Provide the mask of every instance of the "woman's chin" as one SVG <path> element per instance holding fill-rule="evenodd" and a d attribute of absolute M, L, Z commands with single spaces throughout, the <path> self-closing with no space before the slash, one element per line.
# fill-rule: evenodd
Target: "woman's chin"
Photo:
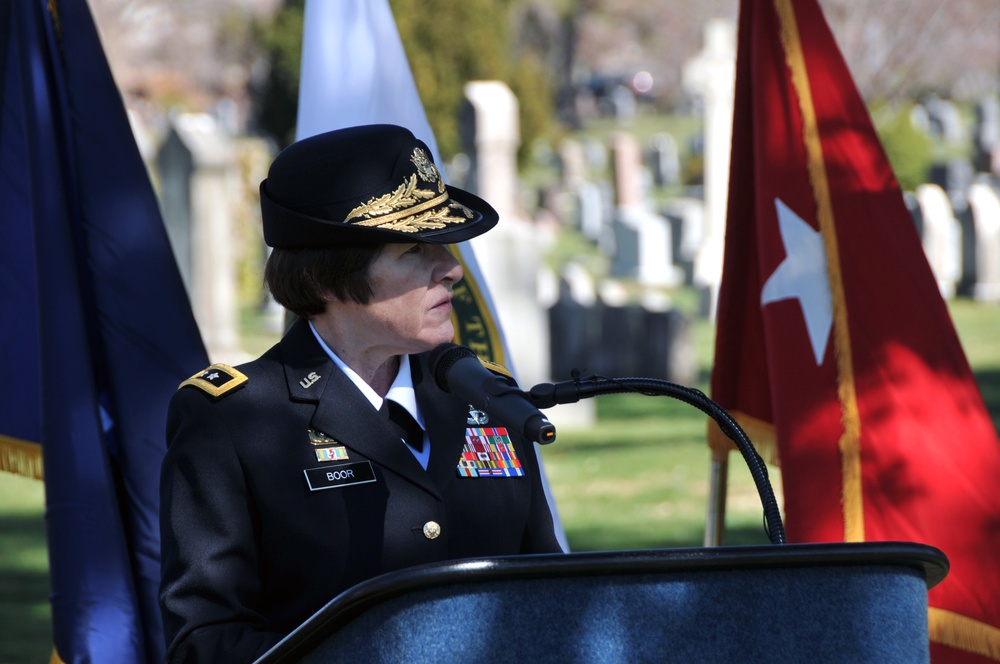
<path fill-rule="evenodd" d="M 436 333 L 429 335 L 428 340 L 430 344 L 429 350 L 443 343 L 448 343 L 454 341 L 454 329 L 450 323 L 446 326 L 443 326 L 434 332 Z"/>

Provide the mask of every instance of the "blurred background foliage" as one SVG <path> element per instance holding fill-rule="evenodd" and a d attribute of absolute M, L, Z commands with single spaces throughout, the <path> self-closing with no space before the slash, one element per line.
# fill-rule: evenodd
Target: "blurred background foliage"
<path fill-rule="evenodd" d="M 682 64 L 702 47 L 700 25 L 713 16 L 736 18 L 738 3 L 733 0 L 642 2 L 634 0 L 389 0 L 441 156 L 447 161 L 465 150 L 459 128 L 465 83 L 477 80 L 505 81 L 520 101 L 521 167 L 529 167 L 534 144 L 542 140 L 554 144 L 565 134 L 586 129 L 576 102 L 581 89 L 599 94 L 616 85 L 631 85 L 631 76 L 644 66 L 654 73 L 655 89 L 639 97 L 641 113 L 687 115 L 693 108 L 680 83 Z M 970 0 L 945 6 L 930 0 L 884 0 L 879 11 L 860 0 L 820 0 L 873 116 L 891 163 L 904 191 L 926 181 L 933 161 L 963 152 L 962 148 L 937 145 L 912 122 L 912 107 L 922 96 L 937 95 L 968 106 L 976 96 L 995 91 L 998 49 L 993 36 L 1000 27 L 1000 14 L 989 0 Z M 229 57 L 252 64 L 250 126 L 273 140 L 279 149 L 294 141 L 304 0 L 283 0 L 273 15 L 229 14 L 223 28 Z M 954 54 L 943 49 L 957 39 L 970 54 L 960 75 L 955 73 Z M 700 153 L 695 149 L 685 164 L 689 182 L 698 183 Z"/>
<path fill-rule="evenodd" d="M 933 147 L 931 138 L 914 126 L 911 117 L 913 110 L 913 104 L 909 103 L 901 106 L 878 104 L 872 108 L 873 116 L 879 136 L 901 188 L 905 191 L 913 191 L 918 185 L 927 181 L 933 159 Z"/>
<path fill-rule="evenodd" d="M 545 60 L 547 43 L 540 37 L 518 41 L 511 38 L 514 0 L 391 0 L 391 6 L 423 104 L 443 158 L 450 159 L 463 150 L 460 137 L 459 120 L 466 81 L 497 80 L 507 83 L 519 100 L 523 159 L 530 144 L 550 130 L 553 107 L 552 85 Z M 257 20 L 249 34 L 259 42 L 267 60 L 267 75 L 262 78 L 254 97 L 253 119 L 259 129 L 274 138 L 280 148 L 294 141 L 297 104 L 304 0 L 288 0 L 271 20 Z"/>

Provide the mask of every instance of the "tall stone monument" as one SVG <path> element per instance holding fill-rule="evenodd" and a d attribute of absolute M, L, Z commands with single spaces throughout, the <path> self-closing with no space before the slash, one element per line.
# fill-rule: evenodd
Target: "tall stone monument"
<path fill-rule="evenodd" d="M 233 202 L 238 186 L 238 172 L 230 139 L 218 126 L 212 117 L 204 114 L 183 114 L 172 118 L 170 130 L 157 155 L 157 162 L 161 183 L 161 205 L 165 224 L 192 306 L 202 337 L 212 361 L 234 362 L 242 358 L 239 348 L 237 327 L 238 313 L 233 227 Z"/>
<path fill-rule="evenodd" d="M 979 301 L 1000 302 L 1000 197 L 992 186 L 984 182 L 977 182 L 971 186 L 968 193 L 969 203 L 972 208 L 975 233 L 975 283 L 973 287 L 973 296 Z"/>
<path fill-rule="evenodd" d="M 526 217 L 521 207 L 516 156 L 520 141 L 517 99 L 504 83 L 495 81 L 469 82 L 465 88 L 466 104 L 463 114 L 462 135 L 471 160 L 468 188 L 491 204 L 499 212 L 500 222 L 493 230 L 470 241 L 489 290 L 511 355 L 510 362 L 523 389 L 527 389 L 536 384 L 550 381 L 549 332 L 547 313 L 539 302 L 539 277 L 543 259 L 544 237 Z M 566 407 L 561 406 L 550 417 L 557 426 L 580 419 L 580 415 L 563 417 Z"/>
<path fill-rule="evenodd" d="M 611 269 L 612 276 L 636 279 L 645 286 L 672 286 L 682 282 L 684 274 L 673 265 L 670 221 L 653 211 L 642 187 L 644 175 L 640 145 L 633 135 L 625 132 L 616 132 L 612 141 L 616 208 L 613 227 L 615 240 Z"/>
<path fill-rule="evenodd" d="M 523 214 L 519 200 L 516 155 L 520 142 L 517 99 L 504 83 L 495 81 L 475 81 L 465 86 L 466 106 L 463 116 L 463 137 L 472 161 L 467 186 L 497 210 L 501 220 L 495 229 L 471 242 L 487 285 L 492 295 L 520 383 L 526 387 L 548 380 L 548 332 L 544 314 L 537 302 L 538 271 L 542 257 L 541 236 Z"/>
<path fill-rule="evenodd" d="M 685 89 L 702 100 L 704 108 L 704 178 L 705 230 L 704 239 L 695 259 L 693 279 L 696 285 L 706 289 L 710 297 L 708 309 L 713 318 L 722 272 L 728 189 L 729 164 L 732 135 L 735 85 L 736 33 L 734 22 L 727 19 L 713 19 L 706 24 L 704 50 L 684 66 L 683 79 Z"/>
<path fill-rule="evenodd" d="M 961 234 L 960 227 L 947 194 L 939 185 L 926 183 L 918 186 L 914 194 L 919 205 L 922 219 L 921 240 L 925 254 L 936 278 L 942 296 L 947 299 L 954 297 L 957 282 L 961 275 Z"/>

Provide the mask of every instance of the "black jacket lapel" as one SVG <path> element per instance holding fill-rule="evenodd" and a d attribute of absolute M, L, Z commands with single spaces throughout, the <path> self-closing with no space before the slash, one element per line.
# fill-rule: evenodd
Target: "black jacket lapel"
<path fill-rule="evenodd" d="M 372 460 L 376 464 L 407 479 L 438 498 L 440 493 L 421 466 L 394 432 L 355 385 L 333 362 L 317 342 L 306 321 L 297 321 L 282 340 L 281 346 L 290 398 L 297 401 L 312 402 L 317 406 L 310 425 L 348 448 Z"/>
<path fill-rule="evenodd" d="M 431 444 L 430 457 L 427 472 L 442 492 L 446 490 L 447 485 L 457 477 L 457 469 L 465 439 L 465 431 L 469 408 L 462 400 L 444 392 L 434 383 L 427 362 L 428 354 L 411 356 L 412 377 L 417 401 L 427 427 Z"/>
<path fill-rule="evenodd" d="M 325 387 L 335 373 L 341 373 L 333 362 L 316 341 L 306 321 L 300 319 L 295 322 L 280 342 L 281 358 L 291 400 L 318 403 Z"/>

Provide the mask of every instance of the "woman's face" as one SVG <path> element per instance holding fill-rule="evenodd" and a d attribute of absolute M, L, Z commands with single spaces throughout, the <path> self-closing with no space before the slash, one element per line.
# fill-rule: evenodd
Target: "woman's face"
<path fill-rule="evenodd" d="M 460 264 L 444 245 L 424 244 L 386 244 L 370 267 L 369 276 L 373 297 L 364 305 L 351 301 L 335 303 L 336 316 L 348 315 L 355 338 L 359 334 L 369 349 L 377 348 L 389 354 L 405 354 L 422 352 L 453 339 L 454 331 L 451 319 L 452 308 L 451 303 L 453 286 L 464 276 Z"/>

